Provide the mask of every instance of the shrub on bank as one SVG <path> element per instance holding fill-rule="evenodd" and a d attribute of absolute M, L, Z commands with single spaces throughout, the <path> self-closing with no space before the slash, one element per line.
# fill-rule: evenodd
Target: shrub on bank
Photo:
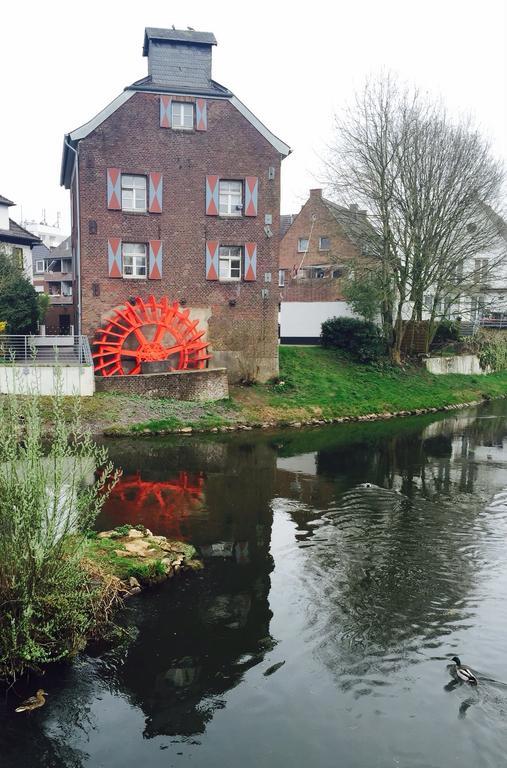
<path fill-rule="evenodd" d="M 378 327 L 373 323 L 368 321 L 345 317 L 335 318 L 322 322 L 321 341 L 323 347 L 339 349 L 349 353 L 352 357 L 360 362 L 365 363 L 376 361 L 386 353 L 386 347 Z"/>
<path fill-rule="evenodd" d="M 442 319 L 437 325 L 430 347 L 432 349 L 437 349 L 447 344 L 460 341 L 460 327 L 458 322 L 447 319 Z"/>
<path fill-rule="evenodd" d="M 49 441 L 38 396 L 7 395 L 0 398 L 0 677 L 11 680 L 25 671 L 69 656 L 83 648 L 89 638 L 99 632 L 108 621 L 112 598 L 105 583 L 82 557 L 86 531 L 93 522 L 116 478 L 103 448 L 96 446 L 81 427 L 78 397 L 71 417 L 65 418 L 62 397 L 54 397 Z M 99 478 L 95 479 L 95 468 L 100 468 Z"/>

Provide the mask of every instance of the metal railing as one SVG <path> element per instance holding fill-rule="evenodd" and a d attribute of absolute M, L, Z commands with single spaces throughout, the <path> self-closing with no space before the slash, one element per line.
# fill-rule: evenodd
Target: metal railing
<path fill-rule="evenodd" d="M 0 364 L 13 364 L 17 365 L 36 364 L 93 365 L 89 342 L 87 337 L 82 335 L 66 336 L 62 335 L 54 336 L 37 336 L 0 334 Z"/>

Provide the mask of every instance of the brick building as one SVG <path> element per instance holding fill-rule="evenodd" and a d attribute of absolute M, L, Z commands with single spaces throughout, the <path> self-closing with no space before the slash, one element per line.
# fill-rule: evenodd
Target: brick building
<path fill-rule="evenodd" d="M 311 189 L 309 197 L 297 215 L 281 216 L 281 235 L 278 283 L 281 306 L 280 321 L 280 335 L 283 342 L 290 343 L 318 342 L 321 322 L 329 317 L 352 314 L 342 294 L 343 278 L 349 265 L 366 256 L 372 236 L 372 229 L 365 212 L 354 205 L 344 207 L 323 198 L 321 189 Z"/>
<path fill-rule="evenodd" d="M 212 46 L 217 42 L 211 33 L 147 28 L 145 32 L 143 55 L 148 58 L 148 76 L 130 85 L 97 116 L 65 137 L 60 181 L 71 191 L 72 221 L 72 247 L 76 257 L 79 326 L 91 339 L 113 310 L 138 297 L 178 301 L 205 330 L 213 365 L 226 365 L 232 380 L 248 376 L 264 381 L 278 372 L 277 326 L 280 177 L 281 160 L 290 152 L 289 147 L 270 132 L 228 89 L 211 79 Z"/>
<path fill-rule="evenodd" d="M 43 243 L 34 247 L 32 251 L 33 267 L 33 283 L 37 292 L 46 292 L 49 297 L 49 306 L 44 319 L 44 323 L 47 335 L 69 335 L 73 334 L 76 323 L 73 285 L 74 281 L 74 274 L 71 243 L 71 238 L 67 237 L 59 245 L 50 248 Z"/>

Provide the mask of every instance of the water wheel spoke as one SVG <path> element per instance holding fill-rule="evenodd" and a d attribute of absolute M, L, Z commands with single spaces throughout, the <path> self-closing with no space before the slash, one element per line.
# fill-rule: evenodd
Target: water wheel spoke
<path fill-rule="evenodd" d="M 202 340 L 206 332 L 199 329 L 199 321 L 191 319 L 189 310 L 181 308 L 177 301 L 169 302 L 166 296 L 159 301 L 152 295 L 145 299 L 139 297 L 123 306 L 112 309 L 111 317 L 103 328 L 97 329 L 93 355 L 96 372 L 106 376 L 117 374 L 127 375 L 139 373 L 143 362 L 166 361 L 167 366 L 179 369 L 205 367 L 206 361 L 210 356 L 206 354 L 208 344 Z M 167 340 L 173 340 L 173 345 L 168 344 Z M 172 367 L 169 358 L 173 359 Z"/>

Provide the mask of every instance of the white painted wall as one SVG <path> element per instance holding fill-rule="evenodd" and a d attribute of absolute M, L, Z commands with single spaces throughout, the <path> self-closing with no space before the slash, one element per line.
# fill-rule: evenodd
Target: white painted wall
<path fill-rule="evenodd" d="M 463 374 L 467 375 L 476 374 L 483 374 L 489 372 L 481 368 L 478 356 L 474 355 L 458 355 L 460 356 L 437 357 L 428 358 L 424 360 L 425 367 L 431 373 L 436 375 L 455 374 Z"/>
<path fill-rule="evenodd" d="M 41 395 L 50 395 L 55 394 L 58 383 L 56 374 L 58 369 L 61 375 L 60 386 L 62 395 L 69 395 L 92 396 L 95 390 L 94 371 L 92 366 L 67 365 L 56 368 L 52 365 L 29 365 L 23 366 L 0 365 L 0 394 L 17 393 L 22 394 L 35 393 Z"/>
<path fill-rule="evenodd" d="M 0 203 L 0 229 L 5 230 L 9 230 L 9 206 Z"/>
<path fill-rule="evenodd" d="M 282 302 L 280 312 L 280 334 L 282 338 L 300 337 L 309 339 L 319 337 L 321 332 L 321 326 L 324 321 L 334 317 L 355 317 L 353 311 L 345 301 L 328 302 Z"/>
<path fill-rule="evenodd" d="M 33 271 L 32 254 L 30 246 L 28 245 L 5 243 L 1 243 L 5 252 L 9 255 L 13 253 L 14 248 L 21 248 L 23 253 L 23 271 L 26 278 L 33 284 Z"/>

